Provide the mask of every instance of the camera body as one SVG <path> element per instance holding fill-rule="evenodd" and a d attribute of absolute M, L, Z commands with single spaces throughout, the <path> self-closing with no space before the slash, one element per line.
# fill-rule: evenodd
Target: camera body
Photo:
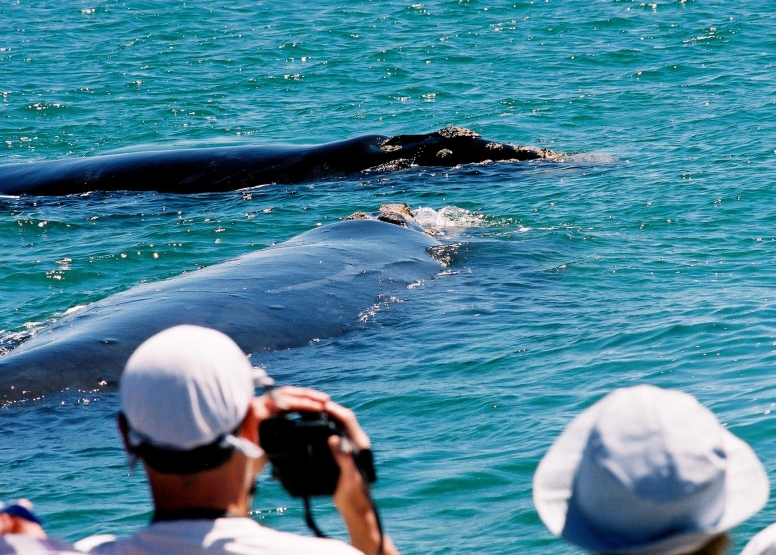
<path fill-rule="evenodd" d="M 274 478 L 280 481 L 286 490 L 294 497 L 331 496 L 335 491 L 340 471 L 328 444 L 328 438 L 332 435 L 346 436 L 341 423 L 326 413 L 300 411 L 298 412 L 286 412 L 261 422 L 259 429 L 261 447 L 266 453 L 272 465 Z"/>

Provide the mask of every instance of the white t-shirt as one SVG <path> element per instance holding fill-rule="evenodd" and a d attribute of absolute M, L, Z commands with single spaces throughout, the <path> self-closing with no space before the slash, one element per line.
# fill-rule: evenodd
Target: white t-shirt
<path fill-rule="evenodd" d="M 234 518 L 180 520 L 157 522 L 125 539 L 115 540 L 89 547 L 89 553 L 101 555 L 183 555 L 208 554 L 281 555 L 364 555 L 361 551 L 339 540 L 301 536 L 264 527 L 249 518 Z M 82 545 L 92 543 L 87 538 L 78 543 Z"/>
<path fill-rule="evenodd" d="M 0 555 L 22 554 L 29 555 L 78 555 L 78 552 L 63 542 L 53 539 L 37 539 L 30 536 L 19 534 L 7 534 L 0 537 Z"/>

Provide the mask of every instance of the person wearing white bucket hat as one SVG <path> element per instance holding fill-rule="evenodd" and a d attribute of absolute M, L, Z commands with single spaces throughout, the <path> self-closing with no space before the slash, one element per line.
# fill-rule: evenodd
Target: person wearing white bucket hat
<path fill-rule="evenodd" d="M 747 544 L 740 555 L 776 555 L 776 523 L 770 525 L 755 535 Z"/>
<path fill-rule="evenodd" d="M 668 555 L 718 553 L 728 546 L 726 532 L 759 511 L 768 499 L 769 482 L 762 464 L 748 445 L 721 426 L 714 415 L 689 394 L 645 385 L 616 390 L 584 411 L 569 424 L 540 462 L 533 479 L 533 500 L 540 517 L 552 533 L 590 552 L 642 555 Z"/>
<path fill-rule="evenodd" d="M 146 469 L 155 511 L 151 525 L 122 540 L 107 535 L 85 538 L 74 546 L 84 552 L 135 555 L 241 553 L 245 555 L 354 555 L 382 550 L 385 555 L 397 555 L 395 547 L 382 532 L 364 480 L 346 446 L 367 450 L 370 442 L 352 412 L 331 401 L 327 395 L 310 389 L 282 387 L 260 397 L 254 398 L 254 370 L 243 351 L 222 332 L 185 324 L 168 329 L 142 343 L 131 356 L 121 377 L 119 425 L 131 465 L 139 458 Z M 352 546 L 338 540 L 310 537 L 271 530 L 247 517 L 255 488 L 255 479 L 267 460 L 259 441 L 259 423 L 285 410 L 325 412 L 342 423 L 347 440 L 332 436 L 328 441 L 340 472 L 333 500 L 349 531 Z"/>

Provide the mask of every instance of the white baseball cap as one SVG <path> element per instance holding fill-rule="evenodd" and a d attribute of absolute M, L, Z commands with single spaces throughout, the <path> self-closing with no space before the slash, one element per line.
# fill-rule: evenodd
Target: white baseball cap
<path fill-rule="evenodd" d="M 769 482 L 763 466 L 750 447 L 721 426 L 715 416 L 691 395 L 647 385 L 616 390 L 583 412 L 569 424 L 540 462 L 533 480 L 534 503 L 542 520 L 552 533 L 591 552 L 672 555 L 689 552 L 701 547 L 715 536 L 739 524 L 760 510 L 768 500 Z"/>
<path fill-rule="evenodd" d="M 131 447 L 137 447 L 144 443 L 157 448 L 178 451 L 187 451 L 219 441 L 222 448 L 231 447 L 252 458 L 259 458 L 264 453 L 258 446 L 246 439 L 237 437 L 232 434 L 245 417 L 254 394 L 253 368 L 243 351 L 227 336 L 219 331 L 191 325 L 181 325 L 163 331 L 147 340 L 138 347 L 127 362 L 119 384 L 121 409 L 130 427 L 129 440 Z"/>

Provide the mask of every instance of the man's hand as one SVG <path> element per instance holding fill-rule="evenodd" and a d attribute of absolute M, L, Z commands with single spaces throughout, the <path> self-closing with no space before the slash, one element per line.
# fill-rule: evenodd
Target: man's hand
<path fill-rule="evenodd" d="M 324 412 L 330 397 L 326 394 L 312 389 L 289 386 L 285 386 L 276 389 L 269 393 L 253 399 L 248 415 L 245 420 L 250 422 L 248 431 L 251 435 L 246 435 L 259 446 L 258 427 L 261 422 L 284 411 L 301 411 Z"/>
<path fill-rule="evenodd" d="M 283 386 L 252 400 L 247 413 L 240 427 L 239 435 L 260 447 L 259 427 L 261 422 L 284 411 L 308 411 L 323 412 L 330 396 L 312 389 L 289 386 Z M 245 490 L 249 491 L 255 487 L 255 481 L 257 476 L 262 470 L 267 461 L 267 456 L 263 452 L 261 457 L 250 460 L 246 469 L 246 479 Z M 246 506 L 236 508 L 234 512 L 238 514 L 247 514 L 250 508 L 251 499 L 249 495 Z"/>
<path fill-rule="evenodd" d="M 350 410 L 331 401 L 327 394 L 311 389 L 285 386 L 254 399 L 241 431 L 242 435 L 259 445 L 259 423 L 284 411 L 299 411 L 326 412 L 343 424 L 347 438 L 346 441 L 336 435 L 329 437 L 329 444 L 335 460 L 340 468 L 340 476 L 333 500 L 348 529 L 352 545 L 368 555 L 376 554 L 380 546 L 381 539 L 377 523 L 377 518 L 369 494 L 369 486 L 364 480 L 354 461 L 352 454 L 353 447 L 358 450 L 369 449 L 371 445 L 370 439 L 360 426 L 354 413 Z M 383 536 L 382 541 L 384 555 L 398 555 L 398 552 L 388 536 Z M 263 457 L 257 464 L 262 467 L 267 458 Z"/>
<path fill-rule="evenodd" d="M 345 429 L 347 440 L 335 435 L 329 437 L 329 444 L 335 460 L 340 468 L 340 477 L 333 497 L 333 501 L 341 515 L 348 529 L 352 545 L 368 555 L 377 554 L 382 541 L 382 553 L 386 555 L 398 555 L 398 551 L 387 535 L 381 536 L 377 521 L 377 517 L 370 497 L 369 488 L 355 463 L 352 453 L 354 448 L 358 450 L 369 449 L 371 445 L 370 439 L 360 426 L 353 411 L 328 400 L 324 410 L 341 422 Z"/>
<path fill-rule="evenodd" d="M 331 399 L 328 395 L 313 389 L 290 386 L 283 386 L 259 397 L 254 398 L 252 408 L 256 417 L 261 421 L 278 414 L 283 411 L 311 411 L 324 412 L 326 404 Z"/>

